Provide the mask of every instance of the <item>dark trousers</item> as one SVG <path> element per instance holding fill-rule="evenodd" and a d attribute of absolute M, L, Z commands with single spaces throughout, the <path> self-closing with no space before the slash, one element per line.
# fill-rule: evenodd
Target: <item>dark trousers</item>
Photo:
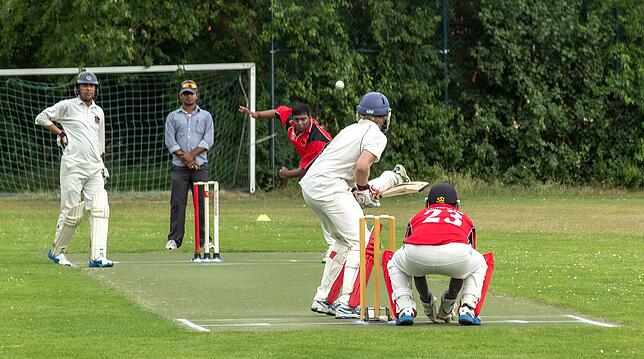
<path fill-rule="evenodd" d="M 204 181 L 208 181 L 208 164 L 202 164 L 198 170 L 191 170 L 186 167 L 172 166 L 171 173 L 171 200 L 170 223 L 170 231 L 168 236 L 168 240 L 174 240 L 179 248 L 182 244 L 185 231 L 185 216 L 187 203 L 188 191 L 192 191 L 194 182 Z M 199 199 L 200 244 L 203 245 L 204 241 L 204 209 L 203 186 L 200 186 L 198 196 L 193 192 L 193 202 L 195 197 Z"/>

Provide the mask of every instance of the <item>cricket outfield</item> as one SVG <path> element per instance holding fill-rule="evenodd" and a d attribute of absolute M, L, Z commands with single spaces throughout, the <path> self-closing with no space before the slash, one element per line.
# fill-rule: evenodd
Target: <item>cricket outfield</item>
<path fill-rule="evenodd" d="M 187 236 L 183 247 L 170 254 L 163 249 L 167 235 L 169 208 L 167 194 L 113 194 L 110 198 L 111 211 L 109 253 L 117 263 L 112 269 L 85 268 L 88 237 L 86 218 L 68 248 L 75 269 L 52 265 L 46 257 L 57 215 L 58 198 L 43 196 L 4 196 L 0 198 L 0 274 L 3 305 L 0 309 L 0 356 L 9 357 L 202 357 L 347 357 L 415 357 L 431 355 L 458 357 L 602 357 L 606 355 L 636 357 L 641 354 L 644 329 L 639 320 L 642 304 L 642 277 L 644 193 L 634 192 L 546 188 L 507 190 L 477 188 L 462 191 L 463 208 L 476 222 L 481 252 L 494 251 L 496 267 L 482 315 L 483 325 L 475 328 L 430 323 L 421 314 L 413 327 L 402 328 L 391 325 L 362 325 L 356 321 L 338 320 L 308 311 L 323 268 L 320 262 L 324 246 L 318 222 L 295 190 L 253 195 L 223 193 L 221 201 L 221 245 L 223 264 L 191 264 L 192 236 Z M 400 245 L 405 220 L 422 205 L 422 195 L 388 199 L 375 214 L 390 214 L 398 217 L 397 240 Z M 429 288 L 439 294 L 447 283 L 433 276 Z M 255 222 L 259 214 L 270 216 L 271 222 Z"/>

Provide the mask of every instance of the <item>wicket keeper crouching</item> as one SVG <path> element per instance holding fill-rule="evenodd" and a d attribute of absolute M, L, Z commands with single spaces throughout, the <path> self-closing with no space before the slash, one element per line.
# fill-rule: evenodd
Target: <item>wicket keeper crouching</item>
<path fill-rule="evenodd" d="M 392 299 L 396 305 L 397 325 L 413 325 L 416 314 L 416 304 L 412 296 L 411 281 L 412 277 L 421 277 L 423 282 L 426 274 L 439 274 L 451 277 L 450 289 L 443 293 L 439 310 L 436 311 L 435 297 L 425 288 L 426 292 L 421 294 L 421 299 L 425 313 L 433 322 L 449 322 L 454 315 L 457 304 L 457 296 L 462 283 L 462 293 L 458 319 L 461 325 L 480 325 L 481 321 L 475 310 L 481 297 L 484 281 L 488 267 L 484 258 L 476 249 L 476 236 L 474 224 L 468 216 L 460 211 L 457 193 L 453 186 L 446 184 L 437 184 L 430 189 L 425 208 L 420 211 L 410 219 L 404 241 L 404 246 L 395 252 L 387 267 L 392 287 Z"/>

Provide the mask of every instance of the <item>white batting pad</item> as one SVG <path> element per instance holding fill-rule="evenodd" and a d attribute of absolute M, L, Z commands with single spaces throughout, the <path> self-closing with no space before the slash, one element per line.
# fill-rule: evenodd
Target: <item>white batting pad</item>
<path fill-rule="evenodd" d="M 56 236 L 52 244 L 52 255 L 57 257 L 60 253 L 64 253 L 69 242 L 82 219 L 84 212 L 85 202 L 83 201 L 70 209 L 63 221 L 60 228 L 57 229 Z"/>
<path fill-rule="evenodd" d="M 334 283 L 343 267 L 350 249 L 349 247 L 336 241 L 331 247 L 331 251 L 336 253 L 333 258 L 328 257 L 324 268 L 323 275 L 320 286 L 318 288 L 315 299 L 321 301 L 327 301 L 328 296 L 333 283 Z"/>
<path fill-rule="evenodd" d="M 375 188 L 383 192 L 403 182 L 399 175 L 393 172 L 388 170 L 383 172 L 379 177 L 373 179 L 368 182 L 370 186 Z"/>
<path fill-rule="evenodd" d="M 392 296 L 398 307 L 396 311 L 399 312 L 404 308 L 415 308 L 416 304 L 413 298 L 411 283 L 411 278 L 401 271 L 395 264 L 393 260 L 390 260 L 387 265 L 387 269 L 392 286 Z"/>
<path fill-rule="evenodd" d="M 91 247 L 90 260 L 95 260 L 100 257 L 107 258 L 107 243 L 108 227 L 109 209 L 107 193 L 104 189 L 99 189 L 93 197 L 90 212 L 91 215 L 90 220 Z"/>
<path fill-rule="evenodd" d="M 485 274 L 487 270 L 487 265 L 484 259 L 483 259 L 480 266 L 469 276 L 465 279 L 463 283 L 462 296 L 461 300 L 462 304 L 466 304 L 472 308 L 476 308 L 481 295 Z M 480 254 L 474 258 L 483 257 Z"/>
<path fill-rule="evenodd" d="M 341 303 L 348 303 L 350 295 L 353 291 L 355 282 L 358 275 L 360 262 L 360 252 L 358 247 L 348 253 L 344 269 L 344 273 L 342 289 L 338 299 Z M 381 265 L 379 264 L 374 263 L 374 265 Z"/>

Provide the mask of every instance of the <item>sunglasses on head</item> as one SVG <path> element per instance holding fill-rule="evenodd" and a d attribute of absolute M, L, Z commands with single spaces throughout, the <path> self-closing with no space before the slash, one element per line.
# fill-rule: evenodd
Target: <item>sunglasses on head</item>
<path fill-rule="evenodd" d="M 197 84 L 193 82 L 189 82 L 182 84 L 182 88 L 188 88 L 195 89 L 197 88 Z"/>

